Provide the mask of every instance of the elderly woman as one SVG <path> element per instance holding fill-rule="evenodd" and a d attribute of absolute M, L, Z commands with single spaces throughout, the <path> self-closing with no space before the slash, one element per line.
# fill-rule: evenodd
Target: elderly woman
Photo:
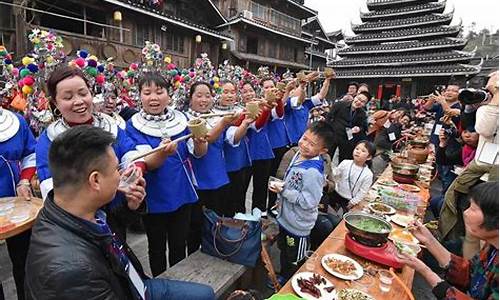
<path fill-rule="evenodd" d="M 420 260 L 414 257 L 402 254 L 400 261 L 419 272 L 433 288 L 433 292 L 438 299 L 498 299 L 498 260 L 499 226 L 498 219 L 499 197 L 499 182 L 489 182 L 478 185 L 471 189 L 469 194 L 471 202 L 470 206 L 464 213 L 464 219 L 467 230 L 471 235 L 485 242 L 480 252 L 469 261 L 450 253 L 437 241 L 426 227 L 421 224 L 417 224 L 417 228 L 412 232 L 419 241 L 428 248 L 429 252 L 433 255 L 440 265 L 446 272 L 444 281 Z"/>

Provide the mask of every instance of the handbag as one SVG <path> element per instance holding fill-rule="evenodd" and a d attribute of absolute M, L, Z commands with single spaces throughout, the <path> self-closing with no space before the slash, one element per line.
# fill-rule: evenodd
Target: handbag
<path fill-rule="evenodd" d="M 202 240 L 201 251 L 209 255 L 216 257 L 238 264 L 244 265 L 250 267 L 255 267 L 261 251 L 261 222 L 241 220 L 223 217 L 218 216 L 213 210 L 208 209 L 204 209 L 204 219 L 202 233 Z"/>

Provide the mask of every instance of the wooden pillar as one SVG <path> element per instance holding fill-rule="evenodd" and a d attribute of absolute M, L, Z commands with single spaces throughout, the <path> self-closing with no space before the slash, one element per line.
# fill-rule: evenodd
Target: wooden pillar
<path fill-rule="evenodd" d="M 23 8 L 17 7 L 13 7 L 13 14 L 15 18 L 15 46 L 16 56 L 21 57 L 27 52 L 26 26 L 25 17 L 26 19 L 26 12 Z M 22 5 L 24 1 L 20 0 L 14 0 L 13 3 L 15 4 Z"/>
<path fill-rule="evenodd" d="M 377 90 L 377 99 L 381 99 L 382 98 L 383 88 L 382 84 L 379 84 Z"/>

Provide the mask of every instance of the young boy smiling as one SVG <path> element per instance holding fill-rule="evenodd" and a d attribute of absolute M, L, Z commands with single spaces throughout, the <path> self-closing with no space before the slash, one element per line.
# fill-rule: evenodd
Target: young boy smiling
<path fill-rule="evenodd" d="M 327 153 L 333 139 L 333 132 L 331 126 L 324 122 L 318 122 L 311 125 L 302 136 L 298 143 L 299 150 L 292 160 L 285 173 L 284 184 L 269 186 L 269 190 L 278 194 L 279 206 L 277 220 L 280 230 L 278 238 L 278 245 L 280 252 L 281 275 L 287 280 L 294 274 L 309 247 L 309 236 L 318 215 L 318 205 L 320 201 L 325 181 L 322 154 Z"/>

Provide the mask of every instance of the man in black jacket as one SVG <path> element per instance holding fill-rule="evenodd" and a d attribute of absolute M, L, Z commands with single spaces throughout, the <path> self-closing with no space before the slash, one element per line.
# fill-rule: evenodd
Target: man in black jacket
<path fill-rule="evenodd" d="M 371 99 L 371 95 L 364 91 L 355 96 L 354 101 L 343 101 L 334 103 L 327 117 L 328 122 L 332 125 L 335 138 L 334 145 L 329 153 L 332 158 L 337 147 L 339 147 L 339 163 L 345 159 L 352 159 L 352 154 L 355 144 L 360 141 L 366 139 L 366 131 L 368 126 L 366 113 L 364 109 L 367 102 Z"/>
<path fill-rule="evenodd" d="M 26 299 L 209 299 L 214 299 L 214 293 L 210 287 L 198 284 L 160 279 L 149 279 L 144 275 L 141 265 L 129 247 L 112 234 L 106 222 L 106 214 L 100 209 L 113 199 L 120 181 L 118 161 L 111 146 L 115 140 L 113 136 L 99 128 L 91 126 L 78 126 L 70 129 L 53 141 L 49 154 L 49 164 L 53 177 L 54 190 L 48 196 L 34 226 L 26 264 L 26 274 L 25 285 Z M 143 199 L 145 194 L 143 190 L 133 188 L 142 196 L 137 199 Z"/>

